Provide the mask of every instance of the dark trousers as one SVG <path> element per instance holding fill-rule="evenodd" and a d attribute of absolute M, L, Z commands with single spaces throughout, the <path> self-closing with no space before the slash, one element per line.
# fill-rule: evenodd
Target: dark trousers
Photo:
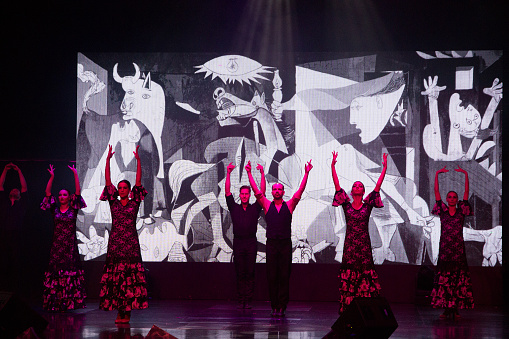
<path fill-rule="evenodd" d="M 257 239 L 255 238 L 242 239 L 234 238 L 233 247 L 234 262 L 237 280 L 237 290 L 239 302 L 251 302 L 253 297 L 254 291 L 255 270 L 255 266 L 257 254 Z"/>
<path fill-rule="evenodd" d="M 267 239 L 266 246 L 266 262 L 269 293 L 272 309 L 286 309 L 289 299 L 289 282 L 291 270 L 292 256 L 292 244 L 291 239 Z"/>

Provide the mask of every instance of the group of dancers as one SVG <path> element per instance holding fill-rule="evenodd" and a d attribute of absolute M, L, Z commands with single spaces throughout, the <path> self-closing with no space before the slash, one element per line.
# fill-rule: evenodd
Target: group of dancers
<path fill-rule="evenodd" d="M 272 317 L 284 317 L 289 300 L 289 287 L 292 259 L 291 225 L 293 213 L 305 189 L 310 171 L 313 167 L 310 161 L 305 164 L 303 177 L 299 188 L 289 200 L 284 201 L 284 187 L 280 182 L 272 185 L 272 201 L 265 197 L 266 185 L 263 166 L 258 164 L 256 168 L 261 174 L 260 189 L 253 177 L 250 161 L 245 167 L 251 186 L 242 186 L 239 191 L 240 204 L 236 203 L 231 191 L 230 174 L 236 168 L 231 162 L 227 167 L 225 186 L 225 195 L 233 226 L 233 257 L 237 280 L 238 308 L 250 309 L 254 290 L 258 222 L 262 209 L 266 224 L 266 265 Z M 139 207 L 147 192 L 141 184 L 142 170 L 137 147 L 134 155 L 137 161 L 136 181 L 133 188 L 128 180 L 120 181 L 116 188 L 111 181 L 110 160 L 114 153 L 110 144 L 106 160 L 105 186 L 100 199 L 109 202 L 112 219 L 112 224 L 101 282 L 99 309 L 119 311 L 115 323 L 129 323 L 131 310 L 148 308 L 148 303 L 145 274 L 136 227 L 136 220 Z M 351 188 L 351 199 L 341 186 L 335 169 L 338 153 L 333 151 L 331 166 L 332 178 L 336 190 L 332 203 L 335 207 L 342 206 L 346 222 L 346 231 L 343 255 L 339 276 L 339 315 L 343 313 L 355 297 L 380 297 L 381 288 L 374 264 L 368 226 L 370 215 L 373 208 L 383 208 L 383 203 L 379 193 L 387 170 L 387 154 L 383 155 L 382 170 L 374 190 L 364 198 L 365 190 L 363 183 L 357 180 Z M 55 171 L 50 164 L 50 176 L 41 208 L 51 211 L 55 225 L 48 268 L 45 273 L 43 306 L 45 310 L 61 312 L 85 307 L 84 273 L 80 263 L 76 233 L 76 221 L 79 209 L 87 207 L 80 194 L 80 186 L 76 167 L 69 166 L 74 175 L 76 191 L 72 194 L 66 189 L 60 190 L 56 199 L 51 192 Z M 462 230 L 465 216 L 472 215 L 472 210 L 468 202 L 469 190 L 468 172 L 458 167 L 457 171 L 465 174 L 465 190 L 462 201 L 458 201 L 458 194 L 453 191 L 447 193 L 446 202 L 442 201 L 439 189 L 439 174 L 449 172 L 445 167 L 436 172 L 434 188 L 436 200 L 432 213 L 440 216 L 441 232 L 439 255 L 434 285 L 431 295 L 433 307 L 446 309 L 440 318 L 459 319 L 458 308 L 473 308 L 472 288 L 466 257 Z M 6 166 L 0 178 L 0 186 L 2 210 L 19 209 L 22 194 L 26 191 L 26 183 L 18 167 L 11 163 Z M 3 187 L 6 173 L 10 168 L 19 172 L 22 189 L 13 189 L 7 196 Z M 258 203 L 249 204 L 252 190 Z"/>

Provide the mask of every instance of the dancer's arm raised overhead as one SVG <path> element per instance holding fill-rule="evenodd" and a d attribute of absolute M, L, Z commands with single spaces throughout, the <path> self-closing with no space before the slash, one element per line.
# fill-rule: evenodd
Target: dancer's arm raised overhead
<path fill-rule="evenodd" d="M 333 151 L 332 154 L 332 160 L 331 164 L 332 176 L 336 192 L 337 190 L 338 192 L 341 188 L 339 182 L 339 181 L 335 167 L 335 166 L 337 162 L 338 152 Z"/>
<path fill-rule="evenodd" d="M 459 167 L 459 164 L 458 167 L 455 171 L 466 174 L 465 175 L 465 187 L 463 199 L 464 201 L 468 201 L 469 195 L 469 181 L 468 172 L 465 170 Z"/>
<path fill-rule="evenodd" d="M 262 165 L 260 164 L 258 164 L 256 168 L 257 169 L 259 170 L 261 175 L 260 190 L 261 191 L 264 196 L 266 192 L 266 182 L 264 173 L 264 169 Z"/>
<path fill-rule="evenodd" d="M 141 186 L 142 171 L 141 162 L 138 152 L 138 150 L 140 146 L 138 145 L 133 153 L 137 161 L 137 168 L 136 177 L 135 186 Z"/>
<path fill-rule="evenodd" d="M 106 160 L 105 173 L 105 182 L 106 186 L 108 186 L 112 185 L 111 179 L 110 164 L 110 160 L 113 156 L 115 152 L 112 151 L 112 147 L 110 144 L 108 147 L 108 152 Z"/>
<path fill-rule="evenodd" d="M 236 166 L 231 163 L 227 165 L 227 171 L 225 181 L 225 194 L 226 196 L 230 196 L 231 194 L 231 178 L 230 180 L 231 173 L 234 169 L 235 167 Z"/>
<path fill-rule="evenodd" d="M 385 152 L 383 155 L 383 163 L 382 161 L 383 168 L 376 185 L 374 189 L 374 191 L 379 192 L 383 181 L 384 180 L 387 168 L 387 155 Z"/>
<path fill-rule="evenodd" d="M 435 197 L 436 201 L 441 201 L 441 197 L 439 189 L 439 182 L 438 177 L 440 173 L 445 173 L 449 171 L 445 168 L 447 167 L 445 165 L 443 168 L 436 171 L 435 178 L 434 189 Z"/>
<path fill-rule="evenodd" d="M 298 190 L 295 192 L 291 199 L 287 202 L 288 206 L 288 207 L 292 213 L 295 208 L 297 204 L 300 200 L 307 184 L 307 182 L 310 170 L 314 167 L 311 163 L 311 159 L 306 163 L 305 168 L 305 172 Z"/>
<path fill-rule="evenodd" d="M 81 191 L 80 188 L 80 184 L 78 176 L 77 170 L 73 164 L 72 167 L 70 166 L 67 167 L 72 171 L 74 175 L 75 185 L 75 195 L 80 195 Z"/>
<path fill-rule="evenodd" d="M 52 195 L 51 191 L 52 187 L 52 185 L 54 178 L 54 168 L 50 163 L 48 171 L 50 173 L 50 177 L 47 184 L 45 192 L 46 196 L 48 197 Z"/>

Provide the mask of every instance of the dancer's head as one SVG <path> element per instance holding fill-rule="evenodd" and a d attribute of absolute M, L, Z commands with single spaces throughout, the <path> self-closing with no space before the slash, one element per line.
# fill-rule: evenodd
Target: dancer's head
<path fill-rule="evenodd" d="M 352 186 L 351 192 L 352 196 L 358 195 L 363 196 L 365 192 L 365 189 L 363 183 L 359 181 L 356 181 Z"/>
<path fill-rule="evenodd" d="M 15 200 L 20 200 L 21 196 L 20 191 L 18 188 L 14 188 L 10 191 L 9 196 L 9 198 Z"/>
<path fill-rule="evenodd" d="M 251 194 L 251 189 L 249 186 L 245 185 L 241 187 L 239 191 L 239 196 L 242 204 L 247 204 L 249 201 Z"/>
<path fill-rule="evenodd" d="M 63 205 L 68 205 L 69 203 L 70 195 L 68 190 L 64 189 L 63 189 L 59 191 L 58 199 L 60 204 Z"/>
<path fill-rule="evenodd" d="M 284 194 L 285 193 L 283 184 L 279 183 L 276 183 L 272 185 L 272 195 L 275 200 L 278 200 L 283 198 Z"/>
<path fill-rule="evenodd" d="M 121 180 L 118 185 L 118 189 L 119 195 L 121 199 L 125 199 L 128 197 L 131 190 L 131 185 L 129 181 L 127 180 Z"/>
<path fill-rule="evenodd" d="M 446 200 L 449 206 L 456 206 L 458 201 L 458 196 L 456 192 L 454 191 L 450 191 L 447 193 Z"/>

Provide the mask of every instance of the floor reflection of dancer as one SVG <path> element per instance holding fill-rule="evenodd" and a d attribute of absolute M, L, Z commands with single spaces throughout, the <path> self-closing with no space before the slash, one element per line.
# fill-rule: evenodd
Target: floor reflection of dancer
<path fill-rule="evenodd" d="M 373 207 L 379 208 L 384 207 L 379 193 L 381 185 L 384 179 L 387 168 L 387 154 L 383 154 L 383 168 L 374 190 L 363 200 L 363 196 L 365 192 L 364 185 L 359 181 L 354 182 L 351 193 L 354 202 L 350 203 L 350 198 L 340 186 L 335 167 L 337 160 L 338 152 L 332 152 L 333 157 L 331 166 L 334 185 L 336 191 L 333 202 L 333 206 L 342 206 L 344 211 L 346 222 L 346 230 L 343 255 L 340 273 L 340 305 L 339 312 L 340 316 L 355 297 L 375 297 L 379 296 L 381 288 L 378 280 L 378 276 L 375 270 L 369 233 L 368 229 L 369 219 Z"/>
<path fill-rule="evenodd" d="M 251 303 L 254 291 L 255 267 L 257 252 L 257 240 L 256 236 L 258 221 L 262 208 L 259 203 L 249 204 L 249 200 L 251 195 L 251 189 L 248 185 L 240 187 L 239 194 L 241 204 L 235 203 L 233 196 L 230 190 L 231 186 L 230 175 L 235 167 L 231 162 L 227 167 L 227 171 L 225 183 L 225 192 L 227 205 L 232 219 L 234 239 L 233 242 L 233 249 L 234 261 L 237 279 L 237 288 L 239 308 L 248 309 L 252 308 Z M 260 186 L 262 194 L 265 194 L 266 186 L 263 167 L 259 164 L 257 167 L 261 174 L 261 181 Z"/>
<path fill-rule="evenodd" d="M 441 231 L 437 269 L 434 286 L 431 294 L 433 307 L 438 308 L 445 308 L 444 313 L 439 317 L 443 319 L 448 318 L 459 319 L 458 308 L 473 308 L 474 304 L 469 269 L 468 269 L 463 236 L 463 227 L 465 216 L 473 215 L 471 207 L 468 202 L 469 190 L 469 184 L 468 173 L 459 167 L 455 171 L 465 173 L 465 189 L 463 200 L 458 202 L 458 196 L 456 192 L 452 191 L 448 192 L 446 199 L 447 204 L 442 201 L 439 190 L 439 182 L 438 178 L 439 174 L 449 172 L 445 167 L 437 171 L 435 177 L 435 184 L 434 188 L 436 200 L 432 213 L 440 216 L 441 226 Z"/>
<path fill-rule="evenodd" d="M 100 308 L 107 311 L 117 309 L 118 313 L 115 323 L 129 323 L 131 309 L 143 309 L 148 307 L 145 272 L 142 262 L 141 252 L 136 225 L 136 220 L 140 204 L 147 193 L 141 184 L 141 178 L 142 174 L 140 158 L 138 154 L 139 145 L 134 152 L 137 163 L 136 183 L 132 190 L 130 182 L 126 180 L 119 181 L 118 189 L 112 184 L 109 163 L 114 153 L 110 144 L 107 157 L 105 173 L 106 185 L 100 199 L 109 201 L 112 218 L 112 226 L 109 238 L 106 261 L 101 281 L 102 287 L 100 293 Z"/>
<path fill-rule="evenodd" d="M 20 257 L 20 249 L 23 248 L 22 233 L 23 223 L 28 205 L 27 186 L 25 179 L 19 167 L 12 163 L 8 163 L 4 168 L 0 177 L 0 273 L 0 290 L 13 291 L 21 291 L 20 286 L 22 261 Z M 17 171 L 21 188 L 13 188 L 8 192 L 4 190 L 4 186 L 8 170 L 12 170 Z"/>
<path fill-rule="evenodd" d="M 266 234 L 267 238 L 266 247 L 266 260 L 267 274 L 272 311 L 271 315 L 277 317 L 284 316 L 289 300 L 289 282 L 291 270 L 292 256 L 291 225 L 293 212 L 301 198 L 307 183 L 309 172 L 313 167 L 310 160 L 305 166 L 305 172 L 298 190 L 294 194 L 287 202 L 283 201 L 284 191 L 284 186 L 280 183 L 273 184 L 272 189 L 273 201 L 268 200 L 258 188 L 251 173 L 251 165 L 249 161 L 245 168 L 248 174 L 250 184 L 254 192 L 258 202 L 264 210 L 267 225 Z"/>
<path fill-rule="evenodd" d="M 43 299 L 43 308 L 48 311 L 63 311 L 84 308 L 86 295 L 84 287 L 84 272 L 81 266 L 80 262 L 76 232 L 76 221 L 79 209 L 87 207 L 81 195 L 80 185 L 76 167 L 67 166 L 73 171 L 75 182 L 75 193 L 70 195 L 68 190 L 64 189 L 60 190 L 58 196 L 58 202 L 51 192 L 54 176 L 54 168 L 51 164 L 48 170 L 50 177 L 45 191 L 46 195 L 41 204 L 41 209 L 51 211 L 54 222 L 54 229 L 48 269 L 45 273 Z"/>

